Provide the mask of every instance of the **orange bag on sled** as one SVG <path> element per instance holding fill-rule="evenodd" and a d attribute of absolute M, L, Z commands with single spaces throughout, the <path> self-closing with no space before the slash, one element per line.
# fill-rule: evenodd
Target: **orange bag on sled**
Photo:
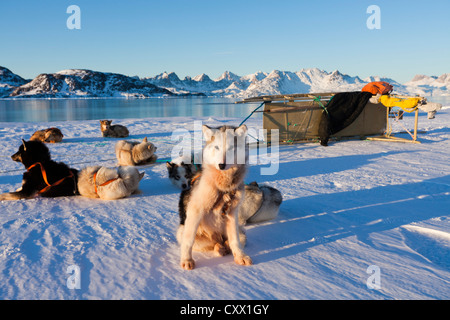
<path fill-rule="evenodd" d="M 393 88 L 393 86 L 386 82 L 382 81 L 377 81 L 379 82 L 371 82 L 362 88 L 362 92 L 369 92 L 373 94 L 373 95 L 380 94 L 388 94 L 392 92 Z"/>

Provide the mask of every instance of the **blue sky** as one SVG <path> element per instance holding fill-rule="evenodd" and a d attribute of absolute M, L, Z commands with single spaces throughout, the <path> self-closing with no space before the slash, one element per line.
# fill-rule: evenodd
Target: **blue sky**
<path fill-rule="evenodd" d="M 116 1 L 92 0 L 28 0 L 0 1 L 0 64 L 25 78 L 32 78 L 41 73 L 56 72 L 63 69 L 80 68 L 144 77 L 172 71 L 183 77 L 205 73 L 214 79 L 226 70 L 242 75 L 262 71 L 269 72 L 273 70 L 293 71 L 315 67 L 328 71 L 339 70 L 350 75 L 363 77 L 377 75 L 389 77 L 404 83 L 417 74 L 438 75 L 450 72 L 450 0 L 418 1 L 341 0 L 337 1 L 265 0 L 206 0 L 167 0 L 163 1 L 141 0 Z M 77 4 L 81 10 L 81 30 L 69 30 L 65 24 L 70 15 L 66 13 L 67 6 Z M 365 24 L 370 15 L 366 11 L 369 5 L 379 5 L 381 12 L 381 30 L 369 30 Z"/>

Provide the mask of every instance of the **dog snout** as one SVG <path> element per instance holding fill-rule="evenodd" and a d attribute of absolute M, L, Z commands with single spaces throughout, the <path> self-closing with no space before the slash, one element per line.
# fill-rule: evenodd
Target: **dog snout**
<path fill-rule="evenodd" d="M 218 165 L 220 170 L 224 170 L 226 168 L 226 164 L 220 164 Z"/>
<path fill-rule="evenodd" d="M 182 184 L 182 189 L 185 190 L 187 189 L 187 184 Z"/>
<path fill-rule="evenodd" d="M 12 155 L 11 158 L 14 162 L 15 161 L 20 162 L 21 160 L 21 158 L 20 153 L 16 153 Z"/>

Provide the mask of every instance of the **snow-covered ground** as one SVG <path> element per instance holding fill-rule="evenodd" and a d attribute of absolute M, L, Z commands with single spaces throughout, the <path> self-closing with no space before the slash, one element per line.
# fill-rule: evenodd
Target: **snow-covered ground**
<path fill-rule="evenodd" d="M 179 191 L 168 181 L 165 163 L 141 168 L 146 174 L 140 185 L 141 194 L 117 201 L 106 201 L 84 198 L 79 196 L 53 199 L 35 199 L 0 203 L 0 299 L 450 299 L 450 106 L 445 106 L 432 121 L 421 112 L 419 123 L 421 145 L 354 140 L 331 143 L 328 148 L 312 143 L 279 146 L 280 165 L 277 175 L 261 175 L 259 170 L 269 164 L 251 165 L 246 181 L 264 183 L 279 189 L 285 197 L 278 216 L 274 221 L 246 226 L 248 241 L 246 251 L 253 259 L 254 265 L 248 267 L 236 265 L 230 256 L 220 258 L 195 252 L 196 269 L 187 272 L 179 267 L 179 247 L 174 236 L 179 221 L 177 210 Z M 49 146 L 54 160 L 65 162 L 78 169 L 88 165 L 115 166 L 114 144 L 118 140 L 101 137 L 98 120 L 43 123 L 0 123 L 0 192 L 12 191 L 20 186 L 23 167 L 9 158 L 19 146 L 21 137 L 27 139 L 35 130 L 52 126 L 60 127 L 65 136 L 62 143 Z M 186 118 L 157 118 L 120 120 L 131 132 L 130 140 L 139 140 L 146 136 L 158 147 L 159 158 L 169 157 L 176 142 L 171 140 L 172 130 L 179 128 L 194 129 L 194 119 L 210 125 L 237 124 L 243 119 L 219 118 Z M 80 289 L 71 289 L 67 286 L 68 268 L 74 265 L 79 267 Z M 367 280 L 379 276 L 379 289 L 368 289 Z M 248 119 L 249 128 L 261 128 L 260 120 Z M 412 128 L 412 116 L 407 115 L 402 123 Z M 378 266 L 379 273 L 367 272 L 369 266 Z"/>

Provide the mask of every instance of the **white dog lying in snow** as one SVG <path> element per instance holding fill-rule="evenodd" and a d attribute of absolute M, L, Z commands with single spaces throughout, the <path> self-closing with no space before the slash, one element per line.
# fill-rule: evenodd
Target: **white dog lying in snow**
<path fill-rule="evenodd" d="M 78 188 L 80 195 L 92 198 L 98 198 L 106 200 L 113 200 L 127 197 L 138 191 L 139 183 L 144 176 L 144 172 L 140 173 L 135 167 L 126 167 L 110 168 L 98 166 L 90 166 L 92 167 L 87 167 L 80 171 L 78 175 Z"/>

